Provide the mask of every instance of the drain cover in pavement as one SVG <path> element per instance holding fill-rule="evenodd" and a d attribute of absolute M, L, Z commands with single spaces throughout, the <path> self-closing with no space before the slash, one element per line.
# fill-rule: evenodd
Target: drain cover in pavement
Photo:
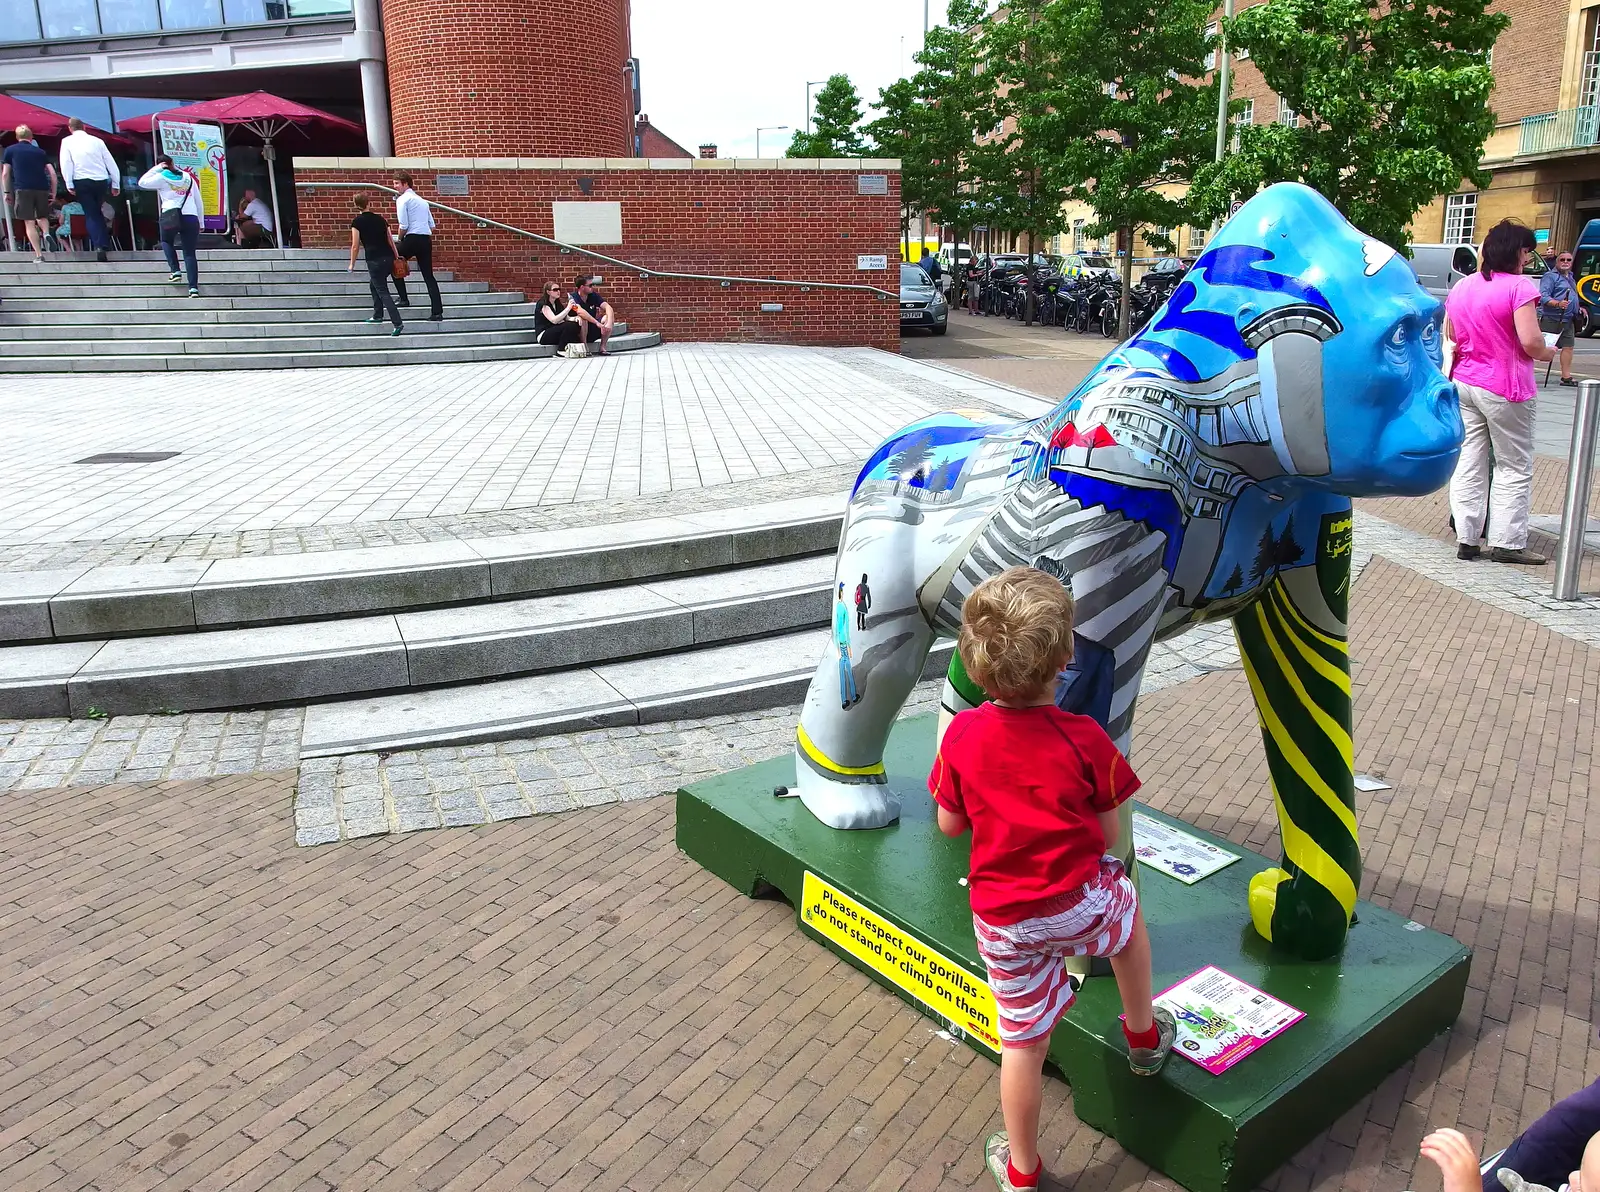
<path fill-rule="evenodd" d="M 81 464 L 151 463 L 163 461 L 181 455 L 176 451 L 157 451 L 155 452 L 109 452 L 94 455 L 74 462 Z"/>

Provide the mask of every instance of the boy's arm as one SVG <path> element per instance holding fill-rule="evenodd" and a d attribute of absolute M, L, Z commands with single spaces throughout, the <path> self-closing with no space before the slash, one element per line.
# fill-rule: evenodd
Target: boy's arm
<path fill-rule="evenodd" d="M 1114 851 L 1118 842 L 1120 825 L 1118 810 L 1114 809 L 1109 811 L 1096 812 L 1105 842 L 1105 850 L 1109 852 Z"/>
<path fill-rule="evenodd" d="M 963 815 L 949 810 L 940 804 L 937 808 L 938 826 L 943 834 L 954 837 L 964 834 L 970 827 L 970 821 Z"/>
<path fill-rule="evenodd" d="M 929 789 L 937 805 L 937 821 L 941 832 L 948 836 L 959 836 L 968 830 L 970 822 L 966 815 L 958 778 L 947 762 L 941 749 L 936 755 L 929 779 Z"/>

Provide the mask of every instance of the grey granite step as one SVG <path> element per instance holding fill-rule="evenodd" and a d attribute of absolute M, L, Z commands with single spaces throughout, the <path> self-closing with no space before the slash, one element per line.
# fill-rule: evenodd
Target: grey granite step
<path fill-rule="evenodd" d="M 118 713 L 237 708 L 290 703 L 579 667 L 824 625 L 830 617 L 833 559 L 822 555 L 710 573 L 490 604 L 296 624 L 0 649 L 0 716 L 87 715 L 91 707 Z"/>
<path fill-rule="evenodd" d="M 380 547 L 192 561 L 40 571 L 0 571 L 0 642 L 39 642 L 75 638 L 111 638 L 149 632 L 172 633 L 420 609 L 560 593 L 834 552 L 838 540 L 846 494 L 833 493 L 735 508 L 566 529 Z M 95 465 L 132 468 L 147 465 Z"/>
<path fill-rule="evenodd" d="M 34 304 L 51 303 L 76 309 L 80 303 L 85 305 L 131 301 L 188 301 L 186 282 L 169 282 L 163 275 L 160 279 L 146 284 L 110 285 L 39 285 L 19 286 L 5 296 L 5 303 Z M 359 280 L 350 273 L 340 273 L 325 281 L 288 280 L 281 282 L 254 279 L 247 281 L 211 279 L 202 274 L 198 280 L 201 297 L 261 298 L 282 304 L 293 304 L 312 297 L 370 297 L 370 289 L 364 273 Z M 452 296 L 490 292 L 490 284 L 480 281 L 452 281 L 439 281 L 440 293 Z M 419 280 L 417 289 L 425 296 L 426 291 Z"/>
<path fill-rule="evenodd" d="M 9 289 L 50 291 L 64 289 L 103 292 L 136 292 L 149 287 L 166 288 L 172 286 L 166 264 L 162 261 L 157 267 L 98 274 L 84 268 L 63 271 L 40 267 L 31 273 L 0 274 L 0 279 Z M 356 271 L 340 268 L 260 270 L 229 265 L 207 267 L 200 271 L 201 283 L 211 280 L 230 283 L 253 282 L 273 286 L 318 286 L 345 283 L 357 278 L 365 286 L 367 276 L 364 265 L 359 264 Z M 435 271 L 435 280 L 441 283 L 457 280 L 453 272 Z M 420 284 L 421 275 L 413 272 Z"/>
<path fill-rule="evenodd" d="M 15 325 L 0 321 L 0 342 L 25 341 L 31 345 L 52 341 L 79 341 L 92 337 L 98 349 L 114 340 L 221 339 L 270 338 L 278 348 L 282 339 L 312 336 L 366 335 L 371 329 L 359 318 L 345 317 L 313 320 L 301 318 L 279 322 L 177 322 L 142 311 L 149 321 L 119 321 L 110 325 L 67 324 Z M 532 330 L 535 322 L 533 305 L 512 308 L 526 312 L 520 315 L 480 316 L 481 307 L 465 308 L 465 312 L 446 307 L 445 319 L 436 323 L 410 316 L 427 308 L 425 304 L 401 310 L 409 332 L 453 334 Z M 627 323 L 618 323 L 616 334 L 627 334 Z M 31 350 L 27 354 L 42 355 L 55 353 Z"/>
<path fill-rule="evenodd" d="M 675 653 L 527 677 L 313 705 L 305 711 L 301 757 L 324 757 L 359 752 L 467 744 L 710 715 L 735 714 L 801 701 L 830 636 L 826 630 L 811 629 L 733 644 L 701 646 Z M 937 678 L 947 670 L 953 643 L 941 640 L 929 654 L 922 678 Z"/>
<path fill-rule="evenodd" d="M 316 336 L 254 336 L 235 338 L 178 336 L 159 339 L 106 339 L 94 343 L 92 350 L 96 359 L 123 355 L 304 353 L 370 350 L 382 339 L 387 347 L 390 325 L 386 320 L 379 324 L 339 324 L 340 331 L 318 329 Z M 399 350 L 411 350 L 419 333 L 427 335 L 426 347 L 431 348 L 535 343 L 535 333 L 531 321 L 524 327 L 501 331 L 483 331 L 447 321 L 430 322 L 413 311 L 404 313 L 405 335 L 392 346 Z M 30 357 L 62 357 L 83 356 L 87 347 L 79 340 L 30 340 L 25 350 Z M 235 329 L 234 336 L 245 336 L 247 329 Z"/>
<path fill-rule="evenodd" d="M 309 292 L 292 296 L 274 295 L 207 295 L 203 281 L 199 297 L 189 298 L 185 289 L 175 287 L 171 293 L 147 297 L 47 298 L 24 293 L 16 297 L 6 295 L 0 313 L 66 311 L 82 314 L 119 314 L 126 311 L 159 310 L 170 313 L 176 310 L 236 310 L 255 311 L 310 308 L 370 309 L 370 292 L 363 286 L 359 292 L 343 293 Z M 449 305 L 500 304 L 525 301 L 524 295 L 484 290 L 453 292 Z"/>
<path fill-rule="evenodd" d="M 243 369 L 276 369 L 322 367 L 379 367 L 404 364 L 461 363 L 555 357 L 555 350 L 535 343 L 495 345 L 438 347 L 407 340 L 405 334 L 390 340 L 380 335 L 375 338 L 387 346 L 371 349 L 285 353 L 273 351 L 235 354 L 213 353 L 145 355 L 111 355 L 80 357 L 0 354 L 0 374 L 52 372 L 95 373 L 126 371 L 224 371 Z M 637 332 L 611 338 L 610 351 L 621 353 L 655 346 L 661 342 L 658 332 Z M 590 361 L 574 361 L 566 363 L 583 366 Z"/>
<path fill-rule="evenodd" d="M 184 300 L 181 312 L 175 312 L 171 302 L 156 303 L 152 309 L 117 311 L 115 320 L 109 327 L 101 312 L 66 309 L 24 311 L 8 303 L 0 307 L 0 333 L 11 332 L 10 338 L 29 338 L 31 328 L 54 326 L 72 327 L 75 333 L 108 331 L 138 324 L 172 326 L 201 323 L 252 324 L 331 322 L 351 321 L 354 312 L 371 309 L 366 303 L 352 303 L 336 306 L 309 306 L 274 308 L 201 307 L 202 299 Z M 492 295 L 497 301 L 462 303 L 451 302 L 446 305 L 446 317 L 533 317 L 534 305 L 513 294 Z M 181 320 L 175 320 L 174 313 L 181 313 Z"/>

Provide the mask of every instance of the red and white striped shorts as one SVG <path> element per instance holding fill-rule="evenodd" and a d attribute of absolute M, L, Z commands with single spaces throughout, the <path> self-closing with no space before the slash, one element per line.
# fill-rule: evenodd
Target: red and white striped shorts
<path fill-rule="evenodd" d="M 997 1003 L 1002 1045 L 1024 1046 L 1051 1032 L 1074 1001 L 1076 994 L 1067 976 L 1064 959 L 1070 956 L 1115 956 L 1127 946 L 1133 930 L 1138 903 L 1137 892 L 1120 861 L 1109 855 L 1102 857 L 1098 874 L 1080 889 L 1071 905 L 1050 915 L 1001 926 L 988 924 L 974 914 L 977 949 L 987 968 L 988 982 Z"/>

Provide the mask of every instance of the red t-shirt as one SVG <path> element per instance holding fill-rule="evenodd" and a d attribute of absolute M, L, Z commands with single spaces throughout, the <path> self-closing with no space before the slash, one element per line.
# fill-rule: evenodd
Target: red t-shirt
<path fill-rule="evenodd" d="M 1014 709 L 988 702 L 955 716 L 943 739 L 928 783 L 937 804 L 970 820 L 972 828 L 969 892 L 973 913 L 994 925 L 1009 925 L 1037 915 L 1041 905 L 1073 892 L 1095 877 L 1106 846 L 1097 815 L 1116 808 L 1140 788 L 1138 778 L 1102 728 L 1091 718 L 1065 712 L 1053 705 Z"/>

